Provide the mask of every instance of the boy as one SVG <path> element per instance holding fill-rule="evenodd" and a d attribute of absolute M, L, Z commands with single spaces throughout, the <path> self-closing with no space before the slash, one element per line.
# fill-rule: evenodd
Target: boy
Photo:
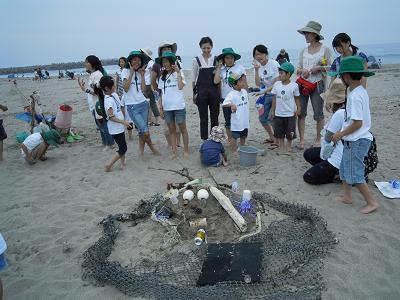
<path fill-rule="evenodd" d="M 232 113 L 231 116 L 231 125 L 232 139 L 230 143 L 232 152 L 237 154 L 237 139 L 241 138 L 240 139 L 240 145 L 243 146 L 245 145 L 245 141 L 248 134 L 249 122 L 249 105 L 248 94 L 245 89 L 247 86 L 247 82 L 244 70 L 241 70 L 237 73 L 233 73 L 229 75 L 228 79 L 228 83 L 233 89 L 225 98 L 222 104 L 223 107 L 230 107 Z"/>
<path fill-rule="evenodd" d="M 58 147 L 60 136 L 57 131 L 52 129 L 52 130 L 43 133 L 37 132 L 39 133 L 34 133 L 28 136 L 21 145 L 21 151 L 22 155 L 25 159 L 30 165 L 34 164 L 36 159 L 43 161 L 47 160 L 47 157 L 45 155 L 49 145 L 53 145 Z"/>
<path fill-rule="evenodd" d="M 350 56 L 341 60 L 338 72 L 329 73 L 329 75 L 334 76 L 340 75 L 343 82 L 349 89 L 345 112 L 345 120 L 341 131 L 335 133 L 332 137 L 332 141 L 335 143 L 342 139 L 344 143 L 344 149 L 339 172 L 343 185 L 344 195 L 339 200 L 344 203 L 348 204 L 352 204 L 351 186 L 355 185 L 362 195 L 367 205 L 360 210 L 361 213 L 367 214 L 376 210 L 379 206 L 377 202 L 373 197 L 365 180 L 364 173 L 365 169 L 364 158 L 368 153 L 373 137 L 369 131 L 371 127 L 371 120 L 369 104 L 369 97 L 367 92 L 361 84 L 362 77 L 369 77 L 375 73 L 364 71 L 364 63 L 360 57 Z"/>
<path fill-rule="evenodd" d="M 4 120 L 0 119 L 0 162 L 3 161 L 3 139 L 4 141 L 7 137 L 7 135 L 3 126 L 3 121 Z M 4 111 L 3 112 L 8 110 L 9 109 L 5 106 L 0 104 L 0 110 Z"/>
<path fill-rule="evenodd" d="M 280 148 L 284 148 L 284 139 L 286 136 L 287 142 L 287 152 L 292 153 L 292 141 L 296 136 L 296 118 L 300 113 L 301 108 L 300 103 L 300 96 L 298 84 L 289 80 L 294 71 L 294 66 L 288 62 L 284 62 L 279 68 L 279 77 L 280 81 L 275 82 L 272 89 L 273 98 L 270 118 L 274 120 L 273 124 L 274 126 L 274 135 Z"/>
<path fill-rule="evenodd" d="M 218 126 L 214 126 L 212 129 L 208 140 L 204 141 L 199 151 L 201 158 L 201 162 L 206 166 L 211 166 L 218 167 L 222 165 L 227 166 L 228 165 L 227 161 L 227 157 L 225 153 L 224 147 L 221 142 L 225 139 L 224 129 Z"/>

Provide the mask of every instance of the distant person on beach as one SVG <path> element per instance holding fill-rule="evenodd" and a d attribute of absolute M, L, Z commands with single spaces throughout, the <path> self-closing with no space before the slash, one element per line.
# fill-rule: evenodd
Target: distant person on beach
<path fill-rule="evenodd" d="M 200 134 L 202 140 L 207 140 L 209 133 L 208 116 L 210 113 L 211 124 L 210 129 L 215 126 L 218 126 L 219 122 L 218 121 L 220 105 L 220 91 L 218 85 L 214 83 L 214 75 L 216 68 L 217 61 L 216 57 L 212 55 L 213 41 L 209 36 L 201 38 L 199 45 L 202 51 L 201 55 L 194 57 L 192 65 L 192 78 L 193 100 L 194 104 L 196 104 L 198 109 L 200 120 Z"/>
<path fill-rule="evenodd" d="M 357 55 L 363 60 L 365 70 L 369 69 L 368 68 L 368 58 L 366 54 L 357 50 L 359 50 L 358 46 L 353 45 L 351 39 L 349 35 L 345 33 L 338 33 L 334 38 L 332 42 L 332 46 L 336 52 L 341 55 L 335 58 L 330 68 L 330 72 L 337 72 L 339 69 L 341 59 L 345 57 Z M 363 85 L 365 89 L 367 80 L 364 76 L 361 81 L 362 85 Z"/>
<path fill-rule="evenodd" d="M 375 74 L 365 70 L 364 61 L 358 56 L 350 56 L 341 60 L 339 70 L 331 75 L 340 75 L 342 80 L 349 89 L 345 109 L 345 121 L 341 131 L 335 133 L 332 137 L 332 141 L 336 143 L 343 139 L 344 147 L 342 159 L 339 172 L 342 183 L 344 194 L 339 200 L 344 203 L 348 204 L 352 203 L 351 187 L 355 185 L 362 195 L 367 205 L 360 210 L 361 213 L 367 214 L 376 210 L 379 206 L 377 202 L 374 198 L 365 180 L 365 168 L 364 159 L 367 155 L 369 151 L 373 137 L 370 132 L 371 124 L 371 117 L 368 93 L 361 83 L 362 77 L 368 77 Z"/>
<path fill-rule="evenodd" d="M 249 114 L 249 99 L 247 91 L 246 92 L 247 82 L 245 73 L 243 70 L 238 73 L 234 73 L 230 74 L 228 78 L 228 82 L 233 89 L 226 97 L 222 105 L 231 109 L 231 125 L 232 139 L 230 144 L 232 153 L 237 154 L 237 148 L 238 150 L 237 142 L 238 138 L 240 141 L 240 145 L 244 147 L 248 133 L 250 117 Z"/>
<path fill-rule="evenodd" d="M 235 73 L 245 72 L 244 66 L 237 64 L 237 60 L 238 60 L 242 57 L 231 48 L 224 48 L 221 53 L 217 58 L 218 61 L 214 78 L 214 83 L 220 85 L 221 93 L 221 104 L 225 98 L 233 89 L 228 83 L 228 78 L 230 74 Z M 225 127 L 227 134 L 229 143 L 231 142 L 232 136 L 230 128 L 231 124 L 230 125 L 231 115 L 231 111 L 230 107 L 222 107 L 225 121 Z"/>
<path fill-rule="evenodd" d="M 222 141 L 225 140 L 224 128 L 219 126 L 214 126 L 211 130 L 210 136 L 209 136 L 208 140 L 204 141 L 200 148 L 199 153 L 200 151 L 200 157 L 201 161 L 204 166 L 214 166 L 212 167 L 226 166 L 228 165 L 227 156 L 225 152 L 224 146 L 222 145 Z"/>
<path fill-rule="evenodd" d="M 102 109 L 98 100 L 98 95 L 102 92 L 99 86 L 99 82 L 102 76 L 106 74 L 106 73 L 98 57 L 93 55 L 88 55 L 85 60 L 85 65 L 86 71 L 90 74 L 86 87 L 84 81 L 78 77 L 77 80 L 81 90 L 87 94 L 87 99 L 89 110 L 91 113 L 100 132 L 102 143 L 103 150 L 107 150 L 112 148 L 114 141 L 108 131 L 107 120 L 103 117 L 102 113 Z"/>
<path fill-rule="evenodd" d="M 3 142 L 7 137 L 6 131 L 5 130 L 3 126 L 3 119 L 0 118 L 0 162 L 3 161 Z M 2 110 L 4 112 L 8 110 L 7 106 L 1 105 L 0 103 L 0 110 Z"/>
<path fill-rule="evenodd" d="M 57 147 L 60 142 L 60 135 L 56 130 L 52 129 L 52 130 L 44 132 L 40 132 L 34 133 L 30 135 L 22 142 L 20 146 L 21 148 L 21 152 L 22 156 L 28 164 L 32 165 L 38 160 L 43 161 L 47 160 L 46 153 L 50 144 Z"/>
<path fill-rule="evenodd" d="M 124 95 L 124 100 L 127 112 L 137 128 L 139 135 L 139 153 L 142 157 L 144 153 L 146 143 L 154 155 L 161 155 L 155 147 L 151 139 L 148 124 L 148 118 L 149 104 L 143 93 L 146 89 L 145 80 L 145 66 L 148 61 L 148 57 L 140 51 L 131 51 L 127 58 L 127 63 L 124 70 L 122 72 L 122 76 L 125 94 Z"/>
<path fill-rule="evenodd" d="M 125 154 L 127 151 L 127 146 L 125 138 L 125 128 L 130 128 L 131 126 L 129 122 L 125 120 L 124 113 L 124 109 L 117 93 L 115 93 L 116 87 L 115 83 L 111 76 L 103 76 L 100 80 L 100 87 L 104 93 L 104 107 L 107 115 L 108 123 L 107 121 L 108 130 L 111 135 L 118 146 L 117 153 L 105 167 L 105 172 L 110 172 L 114 164 L 119 160 L 121 160 L 121 165 L 120 169 L 122 170 L 126 168 L 125 159 Z"/>
<path fill-rule="evenodd" d="M 289 55 L 286 51 L 285 49 L 281 49 L 279 54 L 277 56 L 276 61 L 281 65 L 286 62 L 290 62 Z"/>
<path fill-rule="evenodd" d="M 49 79 L 50 77 L 50 75 L 46 67 L 44 70 L 45 75 L 45 79 Z"/>
<path fill-rule="evenodd" d="M 260 92 L 256 94 L 261 96 L 255 101 L 258 108 L 259 120 L 261 124 L 267 132 L 268 136 L 262 143 L 265 144 L 271 144 L 269 148 L 274 149 L 280 146 L 275 142 L 273 130 L 269 117 L 272 104 L 272 98 L 271 89 L 274 83 L 279 80 L 279 63 L 273 59 L 269 59 L 268 54 L 268 49 L 265 45 L 261 45 L 254 46 L 253 53 L 254 62 L 253 63 L 255 75 L 255 84 L 260 88 Z"/>
<path fill-rule="evenodd" d="M 279 78 L 280 80 L 274 83 L 271 93 L 273 94 L 272 106 L 270 115 L 274 125 L 274 136 L 277 140 L 280 149 L 284 149 L 284 141 L 286 137 L 287 143 L 286 151 L 291 154 L 292 150 L 292 142 L 296 137 L 296 119 L 301 110 L 300 103 L 300 96 L 298 84 L 291 81 L 290 78 L 294 72 L 294 66 L 288 62 L 284 62 L 279 68 Z"/>
<path fill-rule="evenodd" d="M 40 79 L 39 74 L 37 69 L 34 69 L 33 78 L 34 81 L 36 81 Z"/>
<path fill-rule="evenodd" d="M 176 61 L 178 60 L 173 52 L 164 52 L 161 56 L 156 59 L 156 63 L 163 65 L 163 71 L 158 83 L 158 88 L 161 92 L 160 99 L 160 109 L 162 117 L 164 118 L 168 126 L 170 139 L 172 146 L 172 152 L 171 159 L 177 159 L 176 132 L 177 125 L 182 134 L 184 150 L 184 158 L 189 158 L 189 137 L 186 125 L 186 107 L 183 90 L 186 83 L 183 71 L 182 71 Z"/>
<path fill-rule="evenodd" d="M 319 96 L 325 89 L 326 73 L 327 69 L 331 64 L 331 49 L 320 42 L 324 39 L 320 33 L 322 26 L 317 22 L 313 21 L 309 21 L 306 26 L 296 31 L 305 36 L 306 43 L 310 45 L 300 52 L 297 70 L 298 79 L 296 81 L 299 85 L 301 96 L 301 114 L 298 120 L 298 127 L 300 138 L 298 149 L 304 149 L 304 143 L 305 121 L 307 113 L 308 103 L 310 98 L 314 114 L 314 119 L 316 122 L 316 135 L 313 146 L 319 148 L 321 136 L 320 133 L 324 126 L 323 99 Z"/>
<path fill-rule="evenodd" d="M 0 252 L 0 273 L 5 270 L 7 266 L 6 257 L 5 253 L 7 249 L 7 245 L 1 233 L 0 234 L 0 250 L 1 248 L 2 252 Z M 3 286 L 2 281 L 0 276 L 0 300 L 3 300 Z"/>

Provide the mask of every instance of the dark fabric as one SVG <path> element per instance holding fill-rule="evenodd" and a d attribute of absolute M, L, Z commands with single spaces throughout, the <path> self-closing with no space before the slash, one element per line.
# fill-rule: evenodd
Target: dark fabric
<path fill-rule="evenodd" d="M 114 140 L 118 146 L 117 154 L 118 152 L 120 156 L 123 156 L 127 151 L 127 146 L 125 138 L 125 133 L 124 132 L 111 136 L 115 139 Z"/>
<path fill-rule="evenodd" d="M 3 126 L 3 121 L 4 120 L 0 119 L 0 141 L 1 141 L 7 138 L 7 135 Z"/>
<path fill-rule="evenodd" d="M 279 53 L 276 59 L 276 62 L 277 60 L 279 64 L 282 65 L 282 63 L 286 62 L 290 62 L 289 56 L 288 53 L 286 53 L 283 55 Z"/>
<path fill-rule="evenodd" d="M 281 139 L 285 138 L 285 136 L 287 140 L 292 140 L 296 138 L 296 116 L 290 117 L 283 117 L 275 116 L 273 121 L 274 133 L 274 137 Z"/>
<path fill-rule="evenodd" d="M 215 165 L 220 162 L 220 154 L 224 153 L 224 148 L 222 144 L 223 143 L 212 141 L 214 140 L 208 140 L 204 141 L 200 148 L 199 152 L 201 153 L 201 159 L 202 163 L 206 166 L 210 166 Z"/>
<path fill-rule="evenodd" d="M 320 156 L 321 147 L 313 147 L 305 150 L 303 155 L 306 161 L 310 163 L 314 167 L 312 167 L 305 172 L 303 176 L 304 181 L 310 184 L 317 185 L 323 184 L 332 183 L 335 176 L 339 174 L 339 169 L 336 168 L 327 161 L 321 159 Z"/>
<path fill-rule="evenodd" d="M 223 111 L 223 113 L 225 121 L 225 128 L 228 128 L 228 130 L 231 126 L 231 116 L 232 112 L 231 107 L 222 107 Z"/>
<path fill-rule="evenodd" d="M 160 115 L 159 109 L 158 108 L 157 103 L 155 99 L 154 94 L 152 90 L 150 85 L 149 84 L 146 88 L 145 92 L 143 93 L 145 97 L 149 99 L 150 108 L 152 112 L 155 117 L 159 117 Z"/>

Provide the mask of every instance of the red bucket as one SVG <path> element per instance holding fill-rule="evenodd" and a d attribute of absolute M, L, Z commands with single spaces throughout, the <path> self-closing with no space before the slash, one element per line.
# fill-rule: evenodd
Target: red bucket
<path fill-rule="evenodd" d="M 61 104 L 63 105 L 60 105 L 57 113 L 54 125 L 58 128 L 63 129 L 67 129 L 71 127 L 72 121 L 72 112 L 73 110 L 71 106 L 65 104 Z"/>

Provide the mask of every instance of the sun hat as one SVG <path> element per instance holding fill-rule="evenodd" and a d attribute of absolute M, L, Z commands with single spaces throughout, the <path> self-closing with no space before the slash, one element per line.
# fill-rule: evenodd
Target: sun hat
<path fill-rule="evenodd" d="M 325 92 L 320 94 L 321 98 L 325 101 L 326 104 L 337 104 L 344 103 L 345 101 L 345 94 L 346 86 L 345 86 L 340 78 L 335 78 L 331 83 L 329 87 Z"/>
<path fill-rule="evenodd" d="M 309 21 L 306 26 L 296 31 L 300 32 L 299 33 L 304 35 L 305 32 L 309 32 L 317 34 L 320 38 L 320 40 L 323 40 L 325 38 L 320 34 L 321 28 L 322 30 L 322 25 L 319 23 L 315 21 Z"/>
<path fill-rule="evenodd" d="M 293 74 L 295 70 L 294 66 L 292 64 L 288 62 L 284 62 L 283 64 L 278 67 L 279 69 L 291 74 Z"/>
<path fill-rule="evenodd" d="M 238 69 L 237 71 L 239 72 L 229 74 L 228 79 L 228 84 L 232 86 L 235 82 L 236 82 L 244 75 L 245 75 L 244 69 Z"/>
<path fill-rule="evenodd" d="M 148 48 L 141 48 L 140 51 L 150 58 L 151 58 L 152 54 L 152 51 Z"/>
<path fill-rule="evenodd" d="M 175 54 L 177 51 L 177 44 L 173 42 L 161 42 L 158 48 L 158 55 L 160 58 L 161 54 L 162 56 L 161 49 L 167 47 L 171 47 L 171 52 L 173 52 Z"/>
<path fill-rule="evenodd" d="M 50 145 L 54 145 L 54 146 L 58 147 L 60 136 L 58 132 L 56 130 L 52 129 L 50 131 L 44 132 L 43 131 L 42 136 L 45 142 Z"/>
<path fill-rule="evenodd" d="M 178 59 L 177 58 L 173 52 L 166 51 L 168 52 L 164 52 L 161 56 L 156 58 L 155 61 L 156 63 L 160 64 L 162 63 L 162 59 L 165 58 L 172 59 L 173 63 L 174 62 Z"/>
<path fill-rule="evenodd" d="M 333 76 L 335 76 L 346 73 L 363 73 L 364 78 L 365 77 L 369 77 L 375 75 L 375 73 L 367 71 L 365 71 L 364 66 L 364 61 L 358 56 L 350 56 L 342 59 L 340 63 L 339 70 L 340 71 L 334 72 L 328 72 L 328 75 Z"/>
<path fill-rule="evenodd" d="M 211 131 L 210 135 L 209 140 L 212 140 L 216 142 L 221 142 L 226 139 L 225 138 L 224 128 L 219 126 L 214 126 L 211 130 Z"/>
<path fill-rule="evenodd" d="M 148 63 L 150 59 L 148 56 L 140 51 L 131 51 L 127 57 L 126 64 L 125 68 L 129 68 L 129 62 L 130 62 L 132 58 L 137 57 L 141 58 L 142 62 L 142 65 L 144 65 Z"/>
<path fill-rule="evenodd" d="M 234 60 L 239 60 L 241 57 L 242 56 L 234 52 L 235 51 L 231 48 L 225 48 L 222 50 L 222 54 L 221 54 L 217 56 L 217 60 L 221 60 L 227 55 L 231 55 L 236 59 Z"/>

